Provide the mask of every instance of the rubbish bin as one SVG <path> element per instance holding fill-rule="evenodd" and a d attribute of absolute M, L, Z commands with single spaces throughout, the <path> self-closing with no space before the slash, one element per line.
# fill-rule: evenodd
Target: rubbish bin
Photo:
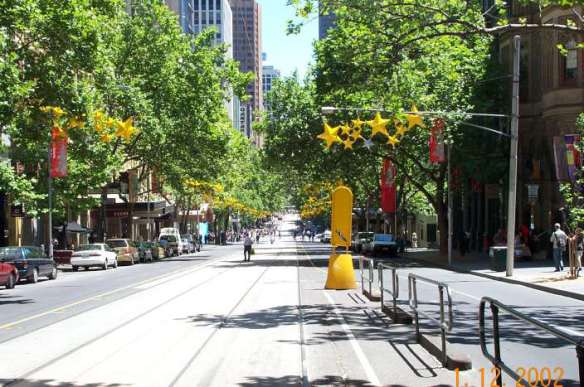
<path fill-rule="evenodd" d="M 491 270 L 500 272 L 506 270 L 506 266 L 507 248 L 506 246 L 495 246 L 490 248 L 489 253 Z"/>

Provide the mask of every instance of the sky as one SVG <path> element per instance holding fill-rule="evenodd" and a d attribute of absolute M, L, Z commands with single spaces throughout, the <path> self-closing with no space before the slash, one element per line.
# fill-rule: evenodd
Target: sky
<path fill-rule="evenodd" d="M 287 21 L 295 16 L 293 7 L 286 5 L 287 0 L 257 0 L 262 8 L 262 40 L 263 50 L 267 55 L 267 59 L 266 64 L 273 65 L 282 72 L 282 76 L 289 76 L 297 69 L 301 80 L 306 73 L 310 62 L 312 62 L 313 49 L 312 44 L 318 37 L 318 18 L 312 20 L 303 27 L 300 34 L 287 36 L 286 31 Z"/>

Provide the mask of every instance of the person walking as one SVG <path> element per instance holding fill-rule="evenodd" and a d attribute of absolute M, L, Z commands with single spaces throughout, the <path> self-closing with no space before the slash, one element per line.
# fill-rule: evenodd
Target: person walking
<path fill-rule="evenodd" d="M 244 239 L 244 262 L 246 261 L 250 261 L 252 250 L 253 241 L 249 234 L 245 234 Z"/>
<path fill-rule="evenodd" d="M 582 267 L 582 258 L 584 250 L 584 233 L 582 229 L 578 227 L 575 231 L 575 235 L 576 255 L 576 277 L 578 277 Z"/>
<path fill-rule="evenodd" d="M 412 232 L 411 237 L 412 244 L 412 248 L 418 248 L 418 238 L 416 232 Z"/>
<path fill-rule="evenodd" d="M 554 224 L 554 229 L 555 229 L 550 238 L 550 242 L 552 243 L 554 264 L 555 264 L 555 271 L 559 272 L 563 271 L 563 255 L 566 250 L 567 240 L 567 236 L 564 231 L 562 231 L 559 223 Z"/>

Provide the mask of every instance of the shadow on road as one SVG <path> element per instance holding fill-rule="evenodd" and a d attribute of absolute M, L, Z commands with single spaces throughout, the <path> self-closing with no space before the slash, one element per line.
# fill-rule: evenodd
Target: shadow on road
<path fill-rule="evenodd" d="M 20 304 L 30 304 L 36 302 L 31 299 L 28 299 L 11 295 L 8 295 L 0 294 L 0 307 L 1 305 Z"/>
<path fill-rule="evenodd" d="M 15 380 L 11 379 L 0 379 L 0 385 L 5 386 L 3 385 L 9 386 L 16 385 L 20 387 L 117 387 L 130 386 L 130 384 L 110 383 L 102 383 L 98 382 L 94 383 L 82 384 L 67 382 L 60 381 L 52 379 L 19 379 Z"/>

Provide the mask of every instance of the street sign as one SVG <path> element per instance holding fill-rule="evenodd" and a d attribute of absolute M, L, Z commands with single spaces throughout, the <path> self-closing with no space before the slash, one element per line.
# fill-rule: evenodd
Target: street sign
<path fill-rule="evenodd" d="M 332 199 L 331 244 L 337 247 L 344 247 L 349 248 L 351 243 L 352 221 L 353 195 L 350 189 L 344 186 L 339 186 L 333 192 Z"/>

